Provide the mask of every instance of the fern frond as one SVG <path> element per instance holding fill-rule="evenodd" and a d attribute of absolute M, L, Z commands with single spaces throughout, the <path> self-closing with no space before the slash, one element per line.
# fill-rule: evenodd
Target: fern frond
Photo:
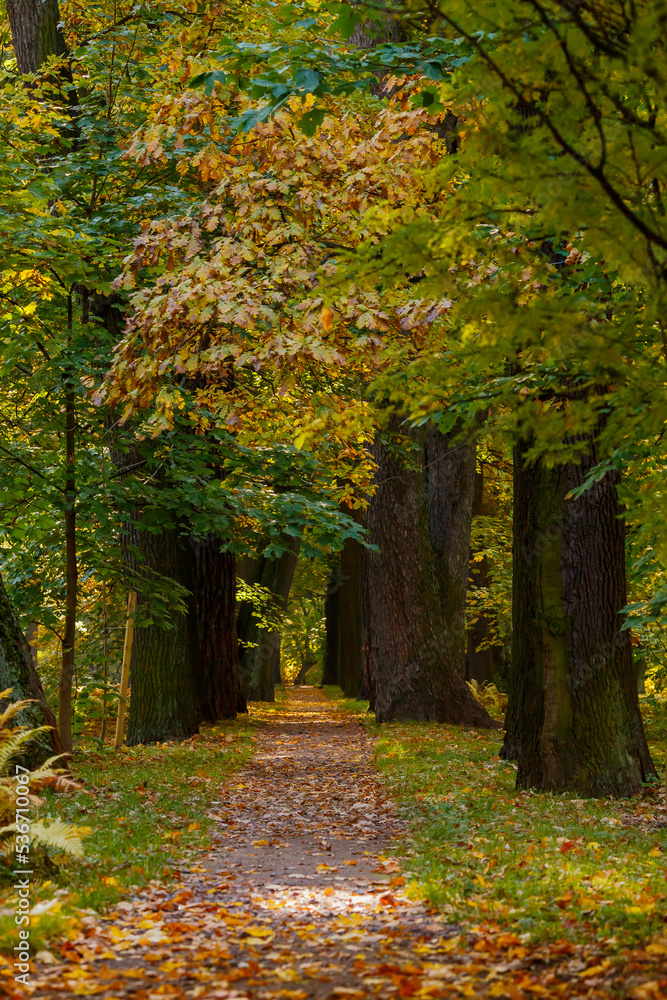
<path fill-rule="evenodd" d="M 3 737 L 5 734 L 1 732 L 2 728 L 24 708 L 28 705 L 34 702 L 34 699 L 28 699 L 10 703 L 0 715 L 0 737 Z M 8 693 L 3 691 L 0 695 L 0 700 Z"/>
<path fill-rule="evenodd" d="M 50 731 L 50 727 L 46 726 L 41 726 L 33 729 L 22 731 L 18 731 L 14 730 L 0 745 L 0 774 L 4 774 L 12 758 L 20 747 L 24 744 L 30 741 L 37 735 L 41 733 Z"/>
<path fill-rule="evenodd" d="M 40 845 L 62 851 L 78 858 L 83 858 L 83 848 L 80 836 L 76 828 L 70 824 L 58 819 L 47 824 L 41 820 L 34 821 L 31 825 L 30 832 L 31 838 Z"/>

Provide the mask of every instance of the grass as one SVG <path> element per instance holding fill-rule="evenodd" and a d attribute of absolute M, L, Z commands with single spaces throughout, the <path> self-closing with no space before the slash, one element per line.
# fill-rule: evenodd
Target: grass
<path fill-rule="evenodd" d="M 340 709 L 364 716 L 368 711 L 369 702 L 366 700 L 347 698 L 346 697 L 340 687 L 331 685 L 324 685 L 323 690 L 326 697 L 337 702 Z"/>
<path fill-rule="evenodd" d="M 100 912 L 152 880 L 169 880 L 177 868 L 208 847 L 215 820 L 208 813 L 215 809 L 218 787 L 248 760 L 251 752 L 252 721 L 244 718 L 202 727 L 201 734 L 183 743 L 121 748 L 118 752 L 92 743 L 79 745 L 72 766 L 73 777 L 84 782 L 84 790 L 68 795 L 45 792 L 41 816 L 66 819 L 86 831 L 83 860 L 54 858 L 61 866 L 33 881 L 31 902 L 38 912 L 32 919 L 31 945 L 35 951 L 45 946 L 51 938 L 67 936 L 68 929 L 76 929 L 86 911 Z M 15 904 L 10 886 L 0 896 L 0 953 L 10 953 L 16 943 Z"/>
<path fill-rule="evenodd" d="M 579 943 L 604 940 L 611 949 L 640 945 L 665 932 L 667 917 L 667 812 L 664 789 L 648 788 L 633 801 L 581 800 L 574 796 L 515 791 L 515 765 L 499 760 L 500 734 L 469 730 L 456 726 L 412 723 L 378 725 L 369 720 L 368 730 L 377 737 L 375 763 L 399 805 L 409 833 L 401 847 L 409 893 L 429 899 L 453 922 L 469 927 L 482 924 L 521 935 L 526 944 L 565 939 Z M 667 714 L 648 705 L 645 712 L 652 753 L 661 775 L 664 771 L 667 743 Z M 341 705 L 361 714 L 363 708 L 338 700 Z"/>

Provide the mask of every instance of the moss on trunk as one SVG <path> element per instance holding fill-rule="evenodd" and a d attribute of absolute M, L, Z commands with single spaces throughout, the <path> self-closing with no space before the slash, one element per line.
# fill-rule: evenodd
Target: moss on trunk
<path fill-rule="evenodd" d="M 639 708 L 635 668 L 629 631 L 622 631 L 620 610 L 626 603 L 625 528 L 616 488 L 618 475 L 610 473 L 575 500 L 567 497 L 599 460 L 593 443 L 581 464 L 549 469 L 540 464 L 525 465 L 526 443 L 516 449 L 514 465 L 513 646 L 506 738 L 503 755 L 518 762 L 517 787 L 574 792 L 582 796 L 632 796 L 655 771 L 645 739 Z"/>

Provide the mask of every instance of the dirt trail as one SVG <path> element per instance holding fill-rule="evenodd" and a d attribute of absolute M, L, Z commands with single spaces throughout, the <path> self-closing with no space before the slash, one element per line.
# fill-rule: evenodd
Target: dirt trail
<path fill-rule="evenodd" d="M 449 992 L 444 983 L 453 977 L 446 960 L 456 929 L 439 922 L 424 906 L 402 897 L 397 863 L 386 856 L 402 827 L 371 765 L 372 743 L 361 724 L 341 712 L 315 688 L 290 690 L 287 705 L 259 727 L 254 757 L 245 769 L 234 774 L 215 811 L 218 828 L 213 851 L 181 874 L 180 886 L 166 890 L 152 886 L 119 907 L 106 921 L 92 924 L 71 946 L 69 964 L 36 968 L 34 997 L 90 996 L 142 1000 L 173 998 L 339 998 L 408 996 L 437 997 Z"/>

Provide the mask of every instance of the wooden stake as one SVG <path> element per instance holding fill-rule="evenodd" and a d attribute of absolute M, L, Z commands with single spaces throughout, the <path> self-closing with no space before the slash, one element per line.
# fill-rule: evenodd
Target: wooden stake
<path fill-rule="evenodd" d="M 129 674 L 133 636 L 134 618 L 137 597 L 136 592 L 131 592 L 128 597 L 127 617 L 121 673 L 120 692 L 115 738 L 115 749 L 119 748 L 123 742 Z"/>

